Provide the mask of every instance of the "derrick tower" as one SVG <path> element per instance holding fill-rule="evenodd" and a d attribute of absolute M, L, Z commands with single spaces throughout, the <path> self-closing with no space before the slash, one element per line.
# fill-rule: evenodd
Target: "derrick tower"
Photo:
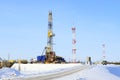
<path fill-rule="evenodd" d="M 55 35 L 53 32 L 53 26 L 52 28 L 53 24 L 52 17 L 52 12 L 50 11 L 48 15 L 48 30 L 47 43 L 47 50 L 45 51 L 49 52 L 53 51 L 53 38 Z"/>
<path fill-rule="evenodd" d="M 54 51 L 53 50 L 53 37 L 56 35 L 53 33 L 53 29 L 52 24 L 53 24 L 52 19 L 52 12 L 50 11 L 48 15 L 48 28 L 47 41 L 47 45 L 45 49 L 46 49 L 46 63 L 51 63 L 55 61 L 56 55 Z"/>

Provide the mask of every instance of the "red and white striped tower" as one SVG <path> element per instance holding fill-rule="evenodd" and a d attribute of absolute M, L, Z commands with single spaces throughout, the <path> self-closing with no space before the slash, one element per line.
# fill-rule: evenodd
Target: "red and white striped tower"
<path fill-rule="evenodd" d="M 76 28 L 74 27 L 72 27 L 72 56 L 73 54 L 72 58 L 72 62 L 75 63 L 76 63 Z"/>
<path fill-rule="evenodd" d="M 106 53 L 105 48 L 105 44 L 102 45 L 103 49 L 103 60 L 107 59 L 106 58 L 105 53 Z"/>

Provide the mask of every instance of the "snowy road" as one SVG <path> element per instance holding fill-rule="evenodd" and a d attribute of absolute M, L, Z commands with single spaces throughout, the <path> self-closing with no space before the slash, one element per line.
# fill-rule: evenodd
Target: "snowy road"
<path fill-rule="evenodd" d="M 120 66 L 118 65 L 92 65 L 92 66 L 77 64 L 61 64 L 63 65 L 57 64 L 51 64 L 47 65 L 49 64 L 44 65 L 40 64 L 37 67 L 37 64 L 34 66 L 30 65 L 33 67 L 30 68 L 28 68 L 32 70 L 30 71 L 31 70 L 25 69 L 25 66 L 22 66 L 21 70 L 25 70 L 21 72 L 17 70 L 12 68 L 8 68 L 4 67 L 5 68 L 0 69 L 0 80 L 120 80 Z M 38 71 L 37 72 L 32 71 L 33 70 L 37 70 L 35 69 L 38 68 Z"/>
<path fill-rule="evenodd" d="M 45 76 L 41 75 L 43 76 L 30 77 L 25 79 L 26 80 L 51 80 L 63 77 L 74 73 L 78 72 L 87 68 L 91 66 L 79 66 L 81 67 L 77 67 L 64 71 L 57 72 L 52 74 L 44 75 Z"/>

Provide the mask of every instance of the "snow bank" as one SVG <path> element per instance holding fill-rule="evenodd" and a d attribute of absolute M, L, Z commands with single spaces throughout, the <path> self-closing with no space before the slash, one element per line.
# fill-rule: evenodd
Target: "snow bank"
<path fill-rule="evenodd" d="M 89 70 L 87 70 L 83 71 L 83 75 L 80 77 L 83 77 L 84 76 L 86 80 L 120 80 L 120 78 L 116 76 L 115 75 L 110 73 L 106 66 L 98 66 L 94 67 Z"/>
<path fill-rule="evenodd" d="M 109 71 L 111 73 L 119 77 L 120 77 L 120 66 L 111 65 L 106 67 Z"/>
<path fill-rule="evenodd" d="M 62 78 L 56 79 L 54 80 L 120 80 L 120 74 L 119 76 L 120 71 L 120 67 L 118 66 L 119 67 L 113 66 L 91 66 L 91 67 L 85 70 L 81 71 L 77 73 L 71 74 L 73 75 L 69 75 L 67 76 Z"/>
<path fill-rule="evenodd" d="M 17 77 L 19 77 L 23 75 L 18 71 L 14 69 L 8 68 L 3 68 L 1 69 L 0 70 L 0 79 L 3 79 L 1 80 L 6 79 Z"/>
<path fill-rule="evenodd" d="M 75 67 L 82 65 L 80 64 L 19 64 L 21 65 L 17 64 L 15 64 L 10 68 L 2 68 L 0 71 L 0 79 L 13 79 L 13 78 L 17 80 L 25 77 L 39 76 L 40 74 L 40 76 L 43 75 L 51 74 L 56 73 L 62 71 L 68 70 Z"/>
<path fill-rule="evenodd" d="M 63 71 L 71 69 L 78 66 L 81 66 L 81 64 L 19 64 L 21 65 L 17 64 L 15 64 L 11 67 L 14 69 L 19 70 L 20 68 L 20 72 L 26 77 L 41 76 L 45 75 L 52 74 Z"/>
<path fill-rule="evenodd" d="M 53 71 L 59 69 L 71 68 L 72 67 L 79 66 L 82 64 L 19 64 L 21 65 L 17 64 L 15 64 L 11 67 L 14 69 L 19 70 L 23 72 L 40 72 Z"/>
<path fill-rule="evenodd" d="M 68 70 L 76 67 L 82 65 L 80 64 L 19 64 L 21 65 L 17 64 L 15 64 L 10 68 L 4 68 L 0 69 L 0 80 L 4 80 L 2 79 L 9 80 L 19 80 L 20 78 L 20 80 L 25 77 L 42 76 L 41 75 L 53 74 L 61 71 L 63 71 Z M 20 72 L 19 70 L 20 68 Z"/>

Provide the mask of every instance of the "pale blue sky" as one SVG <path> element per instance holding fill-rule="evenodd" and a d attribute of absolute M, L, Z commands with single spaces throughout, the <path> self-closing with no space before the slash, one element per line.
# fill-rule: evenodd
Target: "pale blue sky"
<path fill-rule="evenodd" d="M 8 52 L 11 56 L 10 59 L 19 59 L 17 58 L 26 59 L 34 58 L 39 55 L 40 55 L 43 49 L 46 45 L 47 40 L 48 18 L 48 14 L 49 10 L 52 10 L 53 14 L 53 30 L 56 36 L 55 36 L 54 40 L 55 46 L 54 44 L 54 49 L 56 52 L 56 54 L 64 57 L 68 60 L 72 55 L 72 33 L 71 28 L 73 25 L 76 27 L 77 51 L 77 60 L 80 60 L 79 59 L 83 61 L 87 56 L 91 56 L 92 60 L 96 61 L 101 60 L 102 54 L 102 44 L 105 43 L 106 45 L 106 59 L 110 61 L 120 61 L 120 4 L 120 0 L 1 0 L 0 3 L 0 57 L 7 59 Z"/>

